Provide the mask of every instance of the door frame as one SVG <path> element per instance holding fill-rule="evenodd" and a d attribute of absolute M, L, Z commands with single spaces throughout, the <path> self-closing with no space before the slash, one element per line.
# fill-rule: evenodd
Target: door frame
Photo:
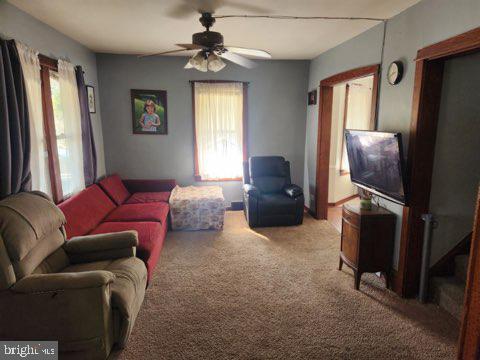
<path fill-rule="evenodd" d="M 330 147 L 331 137 L 332 112 L 333 104 L 333 86 L 360 78 L 373 75 L 371 119 L 374 130 L 376 127 L 379 78 L 380 64 L 375 64 L 354 69 L 340 73 L 324 79 L 320 82 L 319 97 L 318 122 L 317 145 L 317 161 L 316 176 L 315 199 L 315 218 L 320 219 L 327 219 L 328 209 L 328 194 L 329 172 Z"/>
<path fill-rule="evenodd" d="M 478 359 L 480 354 L 480 253 L 480 186 L 477 198 L 477 203 L 474 222 L 469 262 L 464 300 L 464 304 L 458 344 L 457 358 L 462 360 L 473 359 Z"/>
<path fill-rule="evenodd" d="M 480 27 L 418 50 L 416 59 L 416 63 L 410 131 L 408 146 L 407 168 L 408 206 L 403 207 L 402 231 L 401 236 L 399 262 L 397 276 L 399 291 L 403 297 L 414 297 L 418 291 L 420 272 L 424 225 L 420 215 L 429 212 L 429 207 L 433 166 L 438 119 L 441 97 L 444 65 L 447 60 L 457 56 L 461 56 L 480 50 Z"/>

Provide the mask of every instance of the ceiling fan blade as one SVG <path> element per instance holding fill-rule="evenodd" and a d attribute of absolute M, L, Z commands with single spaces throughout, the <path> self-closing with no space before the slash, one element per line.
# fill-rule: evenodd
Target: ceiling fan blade
<path fill-rule="evenodd" d="M 264 14 L 272 12 L 270 10 L 263 7 L 257 6 L 256 5 L 244 4 L 241 3 L 236 1 L 226 0 L 225 3 L 226 6 L 234 7 L 235 8 L 246 11 L 259 14 Z"/>
<path fill-rule="evenodd" d="M 227 51 L 218 55 L 238 65 L 251 69 L 258 65 L 254 62 L 244 57 L 239 55 L 232 52 Z"/>
<path fill-rule="evenodd" d="M 189 51 L 189 49 L 187 49 L 183 48 L 185 49 L 180 49 L 168 51 L 155 53 L 147 54 L 138 55 L 138 58 L 143 58 L 147 57 L 156 56 L 173 53 L 176 53 L 185 51 Z"/>
<path fill-rule="evenodd" d="M 205 49 L 207 48 L 201 45 L 193 44 L 177 44 L 175 45 L 183 48 L 187 50 L 198 50 Z"/>
<path fill-rule="evenodd" d="M 239 54 L 248 56 L 252 56 L 260 58 L 269 59 L 272 57 L 271 54 L 266 51 L 258 49 L 254 49 L 238 47 L 229 46 L 225 46 L 226 49 L 231 52 Z"/>
<path fill-rule="evenodd" d="M 197 13 L 201 13 L 205 12 L 214 13 L 217 9 L 223 5 L 224 0 L 182 0 L 182 3 L 172 8 L 167 12 L 168 16 L 175 18 L 183 18 L 188 17 Z"/>
<path fill-rule="evenodd" d="M 185 4 L 179 4 L 167 11 L 167 15 L 170 17 L 175 18 L 185 18 L 192 15 L 192 14 L 196 13 L 196 9 L 192 8 L 188 3 L 183 3 Z"/>

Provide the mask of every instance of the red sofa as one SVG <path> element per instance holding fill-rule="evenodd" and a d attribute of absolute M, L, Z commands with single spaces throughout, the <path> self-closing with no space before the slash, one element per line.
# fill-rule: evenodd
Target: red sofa
<path fill-rule="evenodd" d="M 168 228 L 168 222 L 169 206 L 168 201 L 171 191 L 176 185 L 176 180 L 121 180 L 118 175 L 112 175 L 78 193 L 59 205 L 65 216 L 67 221 L 65 228 L 68 239 L 77 236 L 115 232 L 127 230 L 136 230 L 138 234 L 137 256 L 145 262 L 148 273 L 148 281 L 150 281 L 155 266 L 158 260 Z"/>

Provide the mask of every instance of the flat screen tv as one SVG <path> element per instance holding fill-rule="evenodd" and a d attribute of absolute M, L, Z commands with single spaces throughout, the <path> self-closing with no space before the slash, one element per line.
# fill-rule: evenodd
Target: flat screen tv
<path fill-rule="evenodd" d="M 345 130 L 346 147 L 349 163 L 351 181 L 356 185 L 375 194 L 400 204 L 405 205 L 407 201 L 405 186 L 405 179 L 403 165 L 401 133 L 392 133 L 371 131 L 353 130 Z"/>

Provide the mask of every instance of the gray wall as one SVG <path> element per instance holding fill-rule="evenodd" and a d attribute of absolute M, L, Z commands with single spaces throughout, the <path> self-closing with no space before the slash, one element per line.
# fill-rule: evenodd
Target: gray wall
<path fill-rule="evenodd" d="M 15 39 L 20 41 L 43 54 L 55 58 L 59 58 L 66 59 L 76 65 L 81 65 L 85 73 L 85 78 L 86 84 L 94 86 L 96 94 L 97 113 L 92 115 L 92 122 L 97 151 L 98 163 L 98 172 L 99 176 L 105 174 L 105 169 L 104 152 L 100 112 L 99 99 L 99 92 L 97 78 L 97 70 L 95 54 L 87 48 L 70 38 L 60 33 L 46 24 L 41 22 L 10 4 L 4 1 L 0 1 L 0 36 L 5 39 Z"/>
<path fill-rule="evenodd" d="M 308 61 L 258 61 L 258 67 L 248 70 L 230 63 L 223 70 L 216 74 L 182 69 L 188 59 L 183 57 L 156 57 L 140 59 L 134 56 L 123 55 L 97 54 L 99 81 L 101 89 L 101 101 L 107 173 L 119 173 L 122 177 L 139 178 L 174 178 L 182 185 L 193 185 L 193 138 L 191 89 L 189 80 L 210 79 L 249 81 L 248 106 L 249 114 L 248 133 L 249 155 L 282 155 L 292 162 L 292 180 L 298 184 L 303 184 L 306 101 L 307 91 Z M 167 90 L 168 104 L 168 135 L 133 135 L 132 129 L 130 89 L 158 89 Z M 241 182 L 221 182 L 226 201 L 241 200 Z"/>
<path fill-rule="evenodd" d="M 464 237 L 471 232 L 480 177 L 480 153 L 479 149 L 480 129 L 480 92 L 478 88 L 480 81 L 480 52 L 471 55 L 447 61 L 445 68 L 436 144 L 432 184 L 432 190 L 430 198 L 430 211 L 439 223 L 432 233 L 432 243 L 431 264 L 435 263 Z"/>
<path fill-rule="evenodd" d="M 396 86 L 389 86 L 383 73 L 381 80 L 381 88 L 379 96 L 379 106 L 378 129 L 385 131 L 398 131 L 404 135 L 405 149 L 408 145 L 408 133 L 410 124 L 415 65 L 414 61 L 417 50 L 423 47 L 480 26 L 480 0 L 424 0 L 389 20 L 387 26 L 384 56 L 384 67 L 388 66 L 392 61 L 403 60 L 406 66 L 404 79 Z M 322 79 L 340 72 L 366 65 L 377 63 L 381 61 L 382 28 L 381 24 L 358 36 L 322 54 L 311 62 L 309 80 L 309 90 L 317 87 Z M 306 196 L 307 206 L 314 208 L 314 201 L 312 197 L 315 187 L 316 154 L 318 107 L 308 107 L 306 130 L 305 159 L 305 179 L 304 188 L 310 191 L 310 196 Z M 397 214 L 397 227 L 395 248 L 394 267 L 397 268 L 399 247 L 399 241 L 402 207 L 383 200 L 384 205 Z"/>

